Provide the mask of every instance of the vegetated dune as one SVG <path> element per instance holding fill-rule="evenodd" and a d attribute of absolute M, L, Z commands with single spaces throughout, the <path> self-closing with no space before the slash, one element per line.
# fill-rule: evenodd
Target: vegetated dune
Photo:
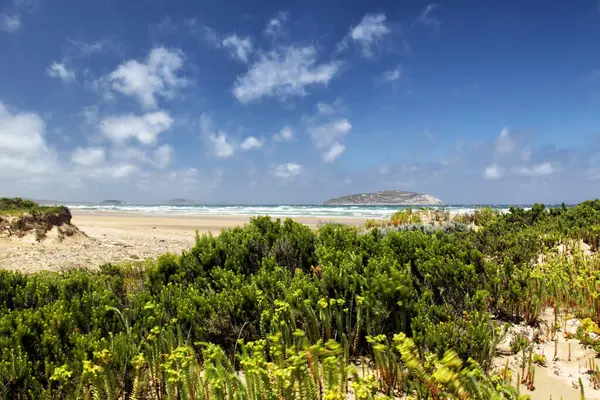
<path fill-rule="evenodd" d="M 80 391 L 85 396 L 112 398 L 115 392 L 131 398 L 189 398 L 201 388 L 210 398 L 357 399 L 367 400 L 409 398 L 436 399 L 554 399 L 600 398 L 600 370 L 595 361 L 600 353 L 599 254 L 600 200 L 548 210 L 541 205 L 499 213 L 484 209 L 450 222 L 445 212 L 402 210 L 374 227 L 372 221 L 361 228 L 329 223 L 315 230 L 290 220 L 283 221 L 263 217 L 253 218 L 244 226 L 222 231 L 218 236 L 199 236 L 193 248 L 178 255 L 165 254 L 149 262 L 103 265 L 98 271 L 75 269 L 59 274 L 26 275 L 0 270 L 0 350 L 0 384 L 8 398 L 72 398 Z"/>
<path fill-rule="evenodd" d="M 13 240 L 25 242 L 62 242 L 66 239 L 75 240 L 84 240 L 88 237 L 71 223 L 72 216 L 69 210 L 65 207 L 53 207 L 46 211 L 23 211 L 0 214 L 0 237 L 4 237 Z"/>

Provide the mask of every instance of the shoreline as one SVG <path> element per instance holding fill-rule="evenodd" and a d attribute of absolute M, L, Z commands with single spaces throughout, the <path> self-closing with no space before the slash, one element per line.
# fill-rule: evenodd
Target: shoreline
<path fill-rule="evenodd" d="M 72 268 L 96 268 L 105 263 L 139 262 L 148 259 L 153 259 L 165 253 L 180 253 L 194 246 L 196 233 L 217 235 L 223 230 L 245 225 L 252 216 L 230 215 L 163 215 L 151 213 L 102 211 L 96 210 L 71 210 L 73 224 L 86 234 L 76 238 L 69 238 L 62 242 L 47 240 L 40 243 L 0 238 L 0 269 L 17 270 L 27 273 L 32 273 L 44 270 L 55 271 Z M 290 218 L 313 229 L 324 223 L 339 223 L 355 226 L 362 225 L 367 218 L 353 217 L 344 217 L 322 218 L 310 216 L 303 217 L 271 216 L 283 220 Z"/>
<path fill-rule="evenodd" d="M 374 217 L 352 216 L 328 216 L 306 215 L 266 214 L 208 214 L 174 213 L 143 212 L 139 211 L 109 210 L 92 210 L 70 209 L 71 213 L 75 219 L 76 216 L 83 217 L 93 216 L 97 217 L 102 216 L 106 217 L 157 218 L 180 219 L 210 220 L 225 221 L 248 221 L 253 217 L 263 217 L 267 216 L 276 219 L 278 218 L 282 220 L 289 218 L 299 222 L 303 221 L 309 223 L 314 221 L 355 222 L 359 221 L 363 222 L 368 219 L 377 219 Z"/>

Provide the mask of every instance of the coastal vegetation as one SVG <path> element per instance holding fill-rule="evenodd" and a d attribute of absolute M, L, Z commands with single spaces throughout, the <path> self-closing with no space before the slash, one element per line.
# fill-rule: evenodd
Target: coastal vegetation
<path fill-rule="evenodd" d="M 50 213 L 61 213 L 68 212 L 67 208 L 63 206 L 43 206 L 33 201 L 20 198 L 0 198 L 0 215 L 31 213 L 43 214 Z"/>
<path fill-rule="evenodd" d="M 39 241 L 44 239 L 51 231 L 59 241 L 68 236 L 81 235 L 81 232 L 71 224 L 71 214 L 68 208 L 63 206 L 48 206 L 40 205 L 32 201 L 19 198 L 0 198 L 0 237 L 14 237 L 18 238 L 31 237 L 31 241 Z"/>
<path fill-rule="evenodd" d="M 552 359 L 571 357 L 571 353 L 537 354 L 533 345 L 541 340 L 552 341 L 564 336 L 600 353 L 600 258 L 596 255 L 600 242 L 600 199 L 569 207 L 549 208 L 536 204 L 531 209 L 511 208 L 506 214 L 483 208 L 452 222 L 444 211 L 400 211 L 384 223 L 355 227 L 327 224 L 314 231 L 296 222 L 256 216 L 246 226 L 225 230 L 218 236 L 197 235 L 195 246 L 179 255 L 167 253 L 155 260 L 124 265 L 104 265 L 97 269 L 31 274 L 0 271 L 0 397 L 8 399 L 344 399 L 348 396 L 357 399 L 521 399 L 536 388 L 536 373 Z M 543 340 L 539 335 L 511 336 L 509 352 L 522 356 L 519 369 L 493 365 L 499 344 L 509 337 L 511 326 L 539 327 L 549 309 L 552 319 Z M 600 389 L 600 369 L 590 360 L 589 384 Z M 574 334 L 566 329 L 567 320 L 580 320 Z M 578 381 L 584 397 L 584 381 Z"/>

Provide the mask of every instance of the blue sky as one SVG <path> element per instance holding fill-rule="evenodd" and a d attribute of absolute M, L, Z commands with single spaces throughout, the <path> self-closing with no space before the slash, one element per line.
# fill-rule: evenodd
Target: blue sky
<path fill-rule="evenodd" d="M 596 0 L 507 2 L 487 0 L 423 1 L 228 1 L 212 2 L 155 0 L 137 1 L 0 0 L 0 195 L 83 201 L 117 198 L 134 202 L 162 202 L 179 196 L 209 203 L 317 203 L 333 196 L 386 189 L 427 192 L 449 203 L 486 203 L 575 202 L 600 196 L 600 5 Z"/>

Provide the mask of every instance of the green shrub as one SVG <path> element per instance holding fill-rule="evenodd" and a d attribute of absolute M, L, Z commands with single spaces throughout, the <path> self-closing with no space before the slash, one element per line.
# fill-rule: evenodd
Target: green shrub
<path fill-rule="evenodd" d="M 99 397 L 178 398 L 204 393 L 217 398 L 295 398 L 297 393 L 343 399 L 351 372 L 351 361 L 370 354 L 377 368 L 377 375 L 366 373 L 354 378 L 353 386 L 359 398 L 388 395 L 430 396 L 434 386 L 447 393 L 479 393 L 467 398 L 519 398 L 504 382 L 488 375 L 495 348 L 506 332 L 498 320 L 513 320 L 536 324 L 544 306 L 568 307 L 591 327 L 600 322 L 599 280 L 595 262 L 580 255 L 551 258 L 547 263 L 538 263 L 539 254 L 551 251 L 558 243 L 582 239 L 593 244 L 600 219 L 600 200 L 574 206 L 549 209 L 538 205 L 529 210 L 514 208 L 503 214 L 479 208 L 473 217 L 479 227 L 476 231 L 457 221 L 423 226 L 411 209 L 399 212 L 394 219 L 398 225 L 367 230 L 327 223 L 314 232 L 299 223 L 258 217 L 245 226 L 223 231 L 219 236 L 197 235 L 195 246 L 179 255 L 167 254 L 147 263 L 102 266 L 99 271 L 75 270 L 69 272 L 28 275 L 0 270 L 0 398 L 56 398 Z M 510 347 L 520 352 L 527 344 L 518 338 Z M 582 327 L 580 339 L 598 347 Z M 246 381 L 235 372 L 243 369 Z"/>

